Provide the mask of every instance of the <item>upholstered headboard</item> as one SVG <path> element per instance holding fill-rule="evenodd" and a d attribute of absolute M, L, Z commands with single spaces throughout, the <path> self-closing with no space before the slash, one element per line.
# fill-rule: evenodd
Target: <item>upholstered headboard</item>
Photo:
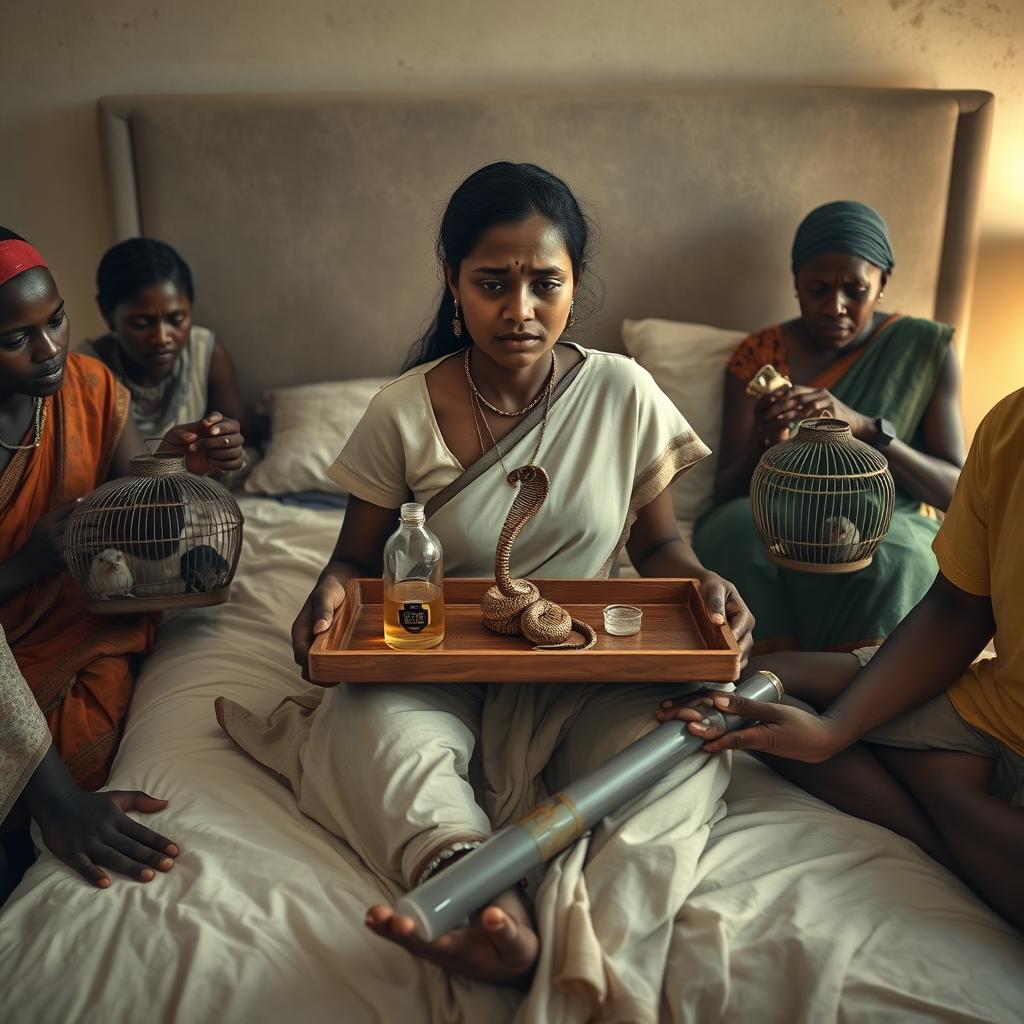
<path fill-rule="evenodd" d="M 496 159 L 537 162 L 567 179 L 600 228 L 595 270 L 603 303 L 573 334 L 586 345 L 618 350 L 621 319 L 653 316 L 751 329 L 791 315 L 794 309 L 787 256 L 794 228 L 810 207 L 835 198 L 857 198 L 876 206 L 889 221 L 898 265 L 885 302 L 889 308 L 939 318 L 965 330 L 993 98 L 984 92 L 750 87 L 661 93 L 515 97 L 374 95 L 111 97 L 99 101 L 117 238 L 144 233 L 171 241 L 191 263 L 197 282 L 197 319 L 219 333 L 236 357 L 244 396 L 251 401 L 267 387 L 393 373 L 433 309 L 439 284 L 432 248 L 440 213 L 453 188 L 473 169 Z"/>

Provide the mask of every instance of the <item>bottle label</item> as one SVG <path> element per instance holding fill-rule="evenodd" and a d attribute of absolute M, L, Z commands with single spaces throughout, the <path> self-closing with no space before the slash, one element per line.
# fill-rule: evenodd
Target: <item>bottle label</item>
<path fill-rule="evenodd" d="M 418 602 L 406 602 L 398 609 L 398 621 L 400 626 L 408 632 L 415 634 L 420 632 L 429 625 L 430 617 L 430 611 L 429 606 Z"/>

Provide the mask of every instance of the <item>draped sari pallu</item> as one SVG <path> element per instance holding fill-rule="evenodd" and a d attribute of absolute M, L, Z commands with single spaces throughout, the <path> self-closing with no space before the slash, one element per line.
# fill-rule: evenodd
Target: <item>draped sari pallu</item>
<path fill-rule="evenodd" d="M 58 750 L 78 784 L 92 790 L 105 783 L 132 692 L 134 661 L 152 645 L 155 617 L 150 615 L 98 616 L 87 613 L 81 592 L 68 572 L 41 580 L 16 595 L 0 608 L 0 621 L 18 665 L 44 713 Z M 62 390 L 45 400 L 42 436 L 38 448 L 17 452 L 0 477 L 0 562 L 7 561 L 25 544 L 40 518 L 61 504 L 86 495 L 107 479 L 113 453 L 131 409 L 128 395 L 99 361 L 73 354 L 68 357 Z"/>
<path fill-rule="evenodd" d="M 931 547 L 939 523 L 920 513 L 920 502 L 898 489 L 891 529 L 868 568 L 847 575 L 825 576 L 778 568 L 767 560 L 753 521 L 749 497 L 736 498 L 706 513 L 696 525 L 693 545 L 702 562 L 735 583 L 757 619 L 754 635 L 756 653 L 789 649 L 848 651 L 881 642 L 926 593 L 938 569 Z M 920 424 L 932 396 L 953 334 L 952 327 L 929 320 L 896 315 L 883 322 L 868 343 L 840 359 L 807 385 L 828 390 L 840 401 L 868 417 L 883 417 L 891 421 L 900 440 L 920 448 Z M 729 371 L 747 381 L 766 361 L 788 374 L 781 328 L 778 324 L 744 340 L 729 363 Z"/>

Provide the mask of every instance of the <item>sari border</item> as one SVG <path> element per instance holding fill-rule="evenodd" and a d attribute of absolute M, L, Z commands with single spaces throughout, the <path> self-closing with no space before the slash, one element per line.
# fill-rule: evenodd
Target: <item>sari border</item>
<path fill-rule="evenodd" d="M 0 476 L 0 513 L 4 512 L 17 491 L 26 471 L 31 456 L 40 451 L 39 447 L 32 449 L 23 448 L 16 452 Z M 48 427 L 51 419 L 49 412 L 52 402 L 46 400 L 43 405 L 40 444 L 49 432 Z M 27 439 L 32 434 L 30 429 L 23 440 Z"/>
<path fill-rule="evenodd" d="M 865 342 L 852 352 L 848 353 L 814 377 L 807 386 L 831 391 L 853 367 L 882 336 L 886 331 L 905 316 L 897 312 L 887 316 L 883 322 L 877 326 Z"/>
<path fill-rule="evenodd" d="M 62 391 L 44 406 L 44 416 L 49 405 L 54 407 L 51 432 L 55 448 L 56 474 L 53 496 L 50 505 L 50 511 L 58 507 L 64 500 L 65 461 L 66 457 L 65 432 L 65 417 L 60 414 Z M 42 589 L 39 598 L 27 619 L 9 631 L 8 642 L 12 644 L 26 636 L 54 605 L 61 593 L 66 573 L 66 569 L 49 582 L 42 581 L 38 584 Z M 28 465 L 27 459 L 19 476 L 19 484 L 23 478 Z M 26 455 L 36 454 L 40 449 L 36 449 L 32 452 L 25 452 Z"/>
<path fill-rule="evenodd" d="M 429 520 L 468 486 L 499 462 L 502 456 L 496 444 L 467 468 L 453 481 L 432 497 L 425 505 L 425 519 Z M 518 423 L 501 441 L 507 444 L 506 450 L 510 451 L 542 421 L 546 411 L 542 404 L 537 406 Z M 554 389 L 551 400 L 552 407 L 561 398 L 589 360 L 589 356 L 580 346 L 575 346 L 584 356 L 581 361 L 566 372 Z"/>
<path fill-rule="evenodd" d="M 607 577 L 628 540 L 639 509 L 647 505 L 682 474 L 711 454 L 710 450 L 691 428 L 672 439 L 661 453 L 638 477 L 633 488 L 623 528 L 617 543 L 597 575 Z"/>
<path fill-rule="evenodd" d="M 736 364 L 740 355 L 748 346 L 752 346 L 754 358 L 751 362 L 772 363 L 782 374 L 791 375 L 785 349 L 784 324 L 778 323 L 764 328 L 749 335 L 741 341 L 730 357 L 727 367 L 728 372 L 745 383 L 750 379 L 749 371 L 741 371 Z M 874 327 L 866 340 L 854 350 L 843 354 L 832 364 L 807 381 L 804 386 L 831 390 L 887 330 L 906 316 L 902 313 L 896 312 L 885 316 L 881 323 Z"/>
<path fill-rule="evenodd" d="M 55 452 L 56 470 L 51 511 L 66 500 L 65 488 L 66 466 L 69 455 L 65 436 L 67 424 L 66 394 L 63 389 L 44 404 L 43 438 L 49 433 L 52 437 Z M 101 482 L 107 477 L 115 448 L 123 433 L 130 411 L 130 393 L 115 380 L 114 402 L 109 421 L 108 436 L 105 441 L 97 477 Z M 43 588 L 28 618 L 10 631 L 9 642 L 13 643 L 25 637 L 58 601 L 69 573 L 65 571 L 60 573 L 48 584 L 43 580 L 39 585 Z M 16 490 L 12 485 L 12 493 L 0 492 L 0 512 L 4 509 Z M 21 483 L 28 465 L 27 457 L 17 475 L 17 483 Z M 27 456 L 37 454 L 41 449 L 17 453 Z M 54 411 L 53 417 L 47 420 L 47 412 L 52 407 Z M 14 461 L 6 468 L 12 470 Z"/>

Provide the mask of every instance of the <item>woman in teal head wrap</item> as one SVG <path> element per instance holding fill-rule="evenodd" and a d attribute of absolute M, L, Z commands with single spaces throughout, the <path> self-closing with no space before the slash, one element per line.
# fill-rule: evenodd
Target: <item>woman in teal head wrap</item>
<path fill-rule="evenodd" d="M 745 338 L 730 360 L 726 374 L 723 433 L 713 509 L 698 522 L 693 545 L 703 563 L 734 582 L 756 616 L 755 650 L 847 650 L 879 642 L 924 595 L 938 570 L 930 547 L 938 523 L 921 512 L 922 503 L 943 510 L 948 506 L 964 459 L 964 440 L 959 408 L 959 374 L 950 327 L 929 320 L 880 312 L 879 304 L 895 263 L 886 224 L 877 212 L 862 203 L 841 200 L 816 208 L 799 225 L 792 248 L 792 268 L 801 315 Z M 790 423 L 827 413 L 850 424 L 856 437 L 884 451 L 898 489 L 892 528 L 868 568 L 850 574 L 819 575 L 778 568 L 767 560 L 753 522 L 748 494 L 752 473 L 764 450 L 788 438 Z M 748 381 L 767 363 L 791 379 L 793 385 L 758 399 L 745 393 Z"/>

